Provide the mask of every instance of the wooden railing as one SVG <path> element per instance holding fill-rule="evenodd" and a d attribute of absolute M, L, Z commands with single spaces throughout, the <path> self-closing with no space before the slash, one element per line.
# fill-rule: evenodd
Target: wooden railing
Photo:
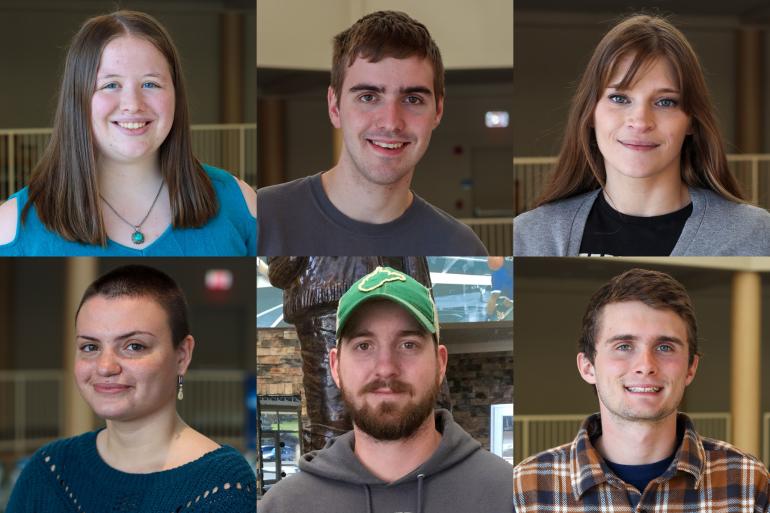
<path fill-rule="evenodd" d="M 229 171 L 251 185 L 256 187 L 256 124 L 213 124 L 191 126 L 193 151 L 200 161 Z M 52 131 L 49 127 L 39 129 L 0 129 L 0 203 L 9 196 L 26 185 L 49 140 Z"/>
<path fill-rule="evenodd" d="M 19 457 L 30 453 L 42 445 L 61 436 L 60 429 L 61 410 L 63 401 L 60 393 L 64 372 L 60 370 L 29 370 L 25 371 L 0 371 L 0 453 L 12 453 Z M 243 448 L 245 439 L 244 432 L 244 413 L 245 409 L 244 390 L 245 372 L 238 370 L 209 371 L 205 370 L 192 370 L 185 377 L 185 400 L 178 403 L 179 413 L 186 422 L 215 440 L 233 446 Z"/>
<path fill-rule="evenodd" d="M 512 239 L 513 237 L 512 218 L 465 218 L 459 220 L 470 227 L 479 237 L 487 248 L 489 255 L 498 256 L 511 256 L 513 245 Z"/>
<path fill-rule="evenodd" d="M 514 187 L 514 212 L 517 214 L 533 208 L 535 201 L 542 192 L 553 168 L 557 161 L 557 157 L 518 157 L 513 159 Z M 731 154 L 727 156 L 729 167 L 736 177 L 749 202 L 766 209 L 770 209 L 770 154 Z"/>
<path fill-rule="evenodd" d="M 545 450 L 571 442 L 575 437 L 581 424 L 589 414 L 541 415 L 522 415 L 514 414 L 514 465 L 526 458 Z M 711 412 L 707 413 L 686 413 L 695 424 L 700 435 L 731 442 L 731 429 L 730 414 L 723 412 Z M 766 452 L 769 441 L 766 428 L 763 443 Z M 770 414 L 765 414 L 765 426 L 769 423 Z"/>

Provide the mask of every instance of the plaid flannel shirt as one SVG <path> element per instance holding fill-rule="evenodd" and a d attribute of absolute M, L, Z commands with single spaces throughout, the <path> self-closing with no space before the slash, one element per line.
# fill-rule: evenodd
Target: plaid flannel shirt
<path fill-rule="evenodd" d="M 596 413 L 586 419 L 573 442 L 538 454 L 523 461 L 514 468 L 514 511 L 521 513 L 718 513 L 770 513 L 770 473 L 761 462 L 724 442 L 698 436 L 689 417 L 680 413 L 677 420 L 678 433 L 682 433 L 682 441 L 670 466 L 662 475 L 650 482 L 642 493 L 613 474 L 590 440 L 601 434 L 600 416 Z M 629 493 L 641 497 L 635 510 L 630 504 Z"/>

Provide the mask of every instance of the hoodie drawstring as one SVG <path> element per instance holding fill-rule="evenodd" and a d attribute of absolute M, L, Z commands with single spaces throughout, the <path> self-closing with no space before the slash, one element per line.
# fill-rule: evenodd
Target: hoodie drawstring
<path fill-rule="evenodd" d="M 422 513 L 422 494 L 423 480 L 425 476 L 424 474 L 418 474 L 417 479 L 417 513 Z"/>
<path fill-rule="evenodd" d="M 366 496 L 367 502 L 367 513 L 372 513 L 372 508 L 371 493 L 370 489 L 368 485 L 365 485 Z"/>

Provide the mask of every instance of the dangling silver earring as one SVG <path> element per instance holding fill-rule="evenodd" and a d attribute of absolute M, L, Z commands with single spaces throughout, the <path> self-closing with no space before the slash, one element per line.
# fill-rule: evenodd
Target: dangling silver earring
<path fill-rule="evenodd" d="M 183 390 L 184 382 L 184 378 L 182 375 L 178 375 L 178 380 L 177 387 L 178 391 L 177 396 L 178 400 L 183 400 L 184 395 Z"/>

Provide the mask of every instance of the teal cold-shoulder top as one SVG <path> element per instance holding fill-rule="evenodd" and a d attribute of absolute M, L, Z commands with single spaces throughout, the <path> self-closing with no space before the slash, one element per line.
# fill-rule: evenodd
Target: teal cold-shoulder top
<path fill-rule="evenodd" d="M 245 460 L 235 449 L 225 446 L 211 452 L 194 461 L 170 470 L 143 474 L 126 473 L 109 466 L 97 452 L 95 431 L 72 438 L 56 441 L 38 450 L 26 464 L 13 490 L 6 513 L 102 513 L 107 512 L 140 513 L 254 513 L 256 502 L 256 481 L 254 472 Z"/>
<path fill-rule="evenodd" d="M 0 256 L 231 256 L 256 256 L 257 221 L 251 214 L 236 179 L 229 172 L 207 165 L 202 166 L 211 180 L 219 203 L 218 213 L 202 227 L 177 229 L 170 226 L 151 244 L 141 249 L 135 249 L 108 239 L 106 247 L 70 241 L 47 229 L 37 215 L 35 207 L 31 206 L 22 225 L 21 212 L 28 200 L 28 187 L 23 188 L 9 198 L 16 198 L 18 217 L 16 235 L 13 241 L 0 246 Z"/>

